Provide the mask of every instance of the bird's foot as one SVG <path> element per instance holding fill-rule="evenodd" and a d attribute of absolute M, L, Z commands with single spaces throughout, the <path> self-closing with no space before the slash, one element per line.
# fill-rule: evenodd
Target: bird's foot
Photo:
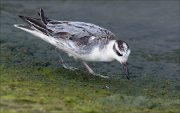
<path fill-rule="evenodd" d="M 78 68 L 73 67 L 68 65 L 68 64 L 63 63 L 62 65 L 64 69 L 73 70 L 71 71 L 78 70 Z"/>
<path fill-rule="evenodd" d="M 104 78 L 107 78 L 108 80 L 109 76 L 105 76 L 100 74 L 92 73 L 91 72 L 92 75 L 97 76 Z"/>
<path fill-rule="evenodd" d="M 61 60 L 59 60 L 59 61 L 64 69 L 73 70 L 71 71 L 75 70 L 78 70 L 78 68 L 73 67 L 64 62 L 62 58 L 60 56 Z"/>

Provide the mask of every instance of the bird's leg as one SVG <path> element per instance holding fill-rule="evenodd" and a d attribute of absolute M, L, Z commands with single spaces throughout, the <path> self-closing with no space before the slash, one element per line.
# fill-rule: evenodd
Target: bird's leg
<path fill-rule="evenodd" d="M 79 69 L 71 66 L 70 66 L 66 63 L 64 61 L 59 52 L 59 50 L 60 49 L 56 48 L 57 52 L 58 52 L 59 60 L 58 60 L 61 64 L 64 69 L 68 69 L 73 70 Z"/>
<path fill-rule="evenodd" d="M 81 61 L 82 63 L 86 68 L 89 72 L 90 73 L 93 75 L 98 76 L 105 78 L 110 78 L 108 76 L 104 76 L 99 74 L 94 73 L 94 72 L 90 67 L 85 61 Z"/>
<path fill-rule="evenodd" d="M 94 74 L 94 72 L 85 61 L 81 61 L 86 68 L 89 72 L 89 73 Z"/>

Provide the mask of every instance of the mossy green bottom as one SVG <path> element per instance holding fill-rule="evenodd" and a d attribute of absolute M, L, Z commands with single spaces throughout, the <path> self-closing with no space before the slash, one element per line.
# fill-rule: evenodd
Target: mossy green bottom
<path fill-rule="evenodd" d="M 1 100 L 0 104 L 1 108 L 1 113 L 180 113 L 180 99 L 177 97 L 180 95 L 169 97 L 168 93 L 168 89 L 166 89 L 166 82 L 163 86 L 160 90 L 158 87 L 151 87 L 151 83 L 148 87 L 145 83 L 139 84 L 133 83 L 136 81 L 129 81 L 124 79 L 120 80 L 110 79 L 105 79 L 97 77 L 92 76 L 80 71 L 70 71 L 62 69 L 55 69 L 51 67 L 43 67 L 9 68 L 1 65 L 0 70 L 1 76 L 0 81 L 1 85 L 0 90 L 1 96 Z"/>

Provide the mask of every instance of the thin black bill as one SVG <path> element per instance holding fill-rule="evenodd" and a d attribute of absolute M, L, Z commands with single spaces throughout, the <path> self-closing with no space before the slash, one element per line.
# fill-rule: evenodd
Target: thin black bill
<path fill-rule="evenodd" d="M 125 74 L 127 79 L 129 80 L 130 79 L 129 76 L 129 72 L 127 63 L 123 63 L 122 66 L 123 64 L 123 70 Z"/>

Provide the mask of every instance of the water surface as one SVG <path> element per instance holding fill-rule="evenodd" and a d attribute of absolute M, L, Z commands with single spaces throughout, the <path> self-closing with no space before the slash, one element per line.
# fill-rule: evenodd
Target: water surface
<path fill-rule="evenodd" d="M 180 86 L 179 85 L 180 78 L 179 74 L 180 70 L 179 60 L 180 50 L 179 44 L 180 34 L 180 28 L 179 1 L 153 1 L 155 0 L 143 1 L 139 0 L 135 1 L 60 1 L 56 0 L 52 1 L 38 1 L 4 0 L 1 3 L 1 40 L 0 38 L 1 46 L 1 64 L 11 67 L 16 67 L 20 66 L 24 67 L 33 66 L 38 66 L 36 65 L 47 67 L 49 66 L 60 67 L 58 55 L 54 47 L 38 38 L 18 29 L 14 28 L 12 24 L 24 23 L 17 15 L 37 16 L 37 12 L 38 8 L 43 8 L 47 17 L 59 20 L 80 21 L 93 23 L 108 29 L 115 33 L 118 39 L 128 42 L 132 51 L 128 61 L 132 80 L 136 82 L 142 82 L 143 78 L 154 78 L 160 85 L 162 81 L 166 80 L 170 82 L 170 91 L 178 91 Z M 121 70 L 121 64 L 115 61 L 111 63 L 90 63 L 90 64 L 96 72 L 108 74 L 116 79 L 124 79 Z M 71 58 L 68 58 L 66 54 L 61 53 L 67 62 L 74 66 L 82 68 L 84 67 L 78 62 Z"/>

